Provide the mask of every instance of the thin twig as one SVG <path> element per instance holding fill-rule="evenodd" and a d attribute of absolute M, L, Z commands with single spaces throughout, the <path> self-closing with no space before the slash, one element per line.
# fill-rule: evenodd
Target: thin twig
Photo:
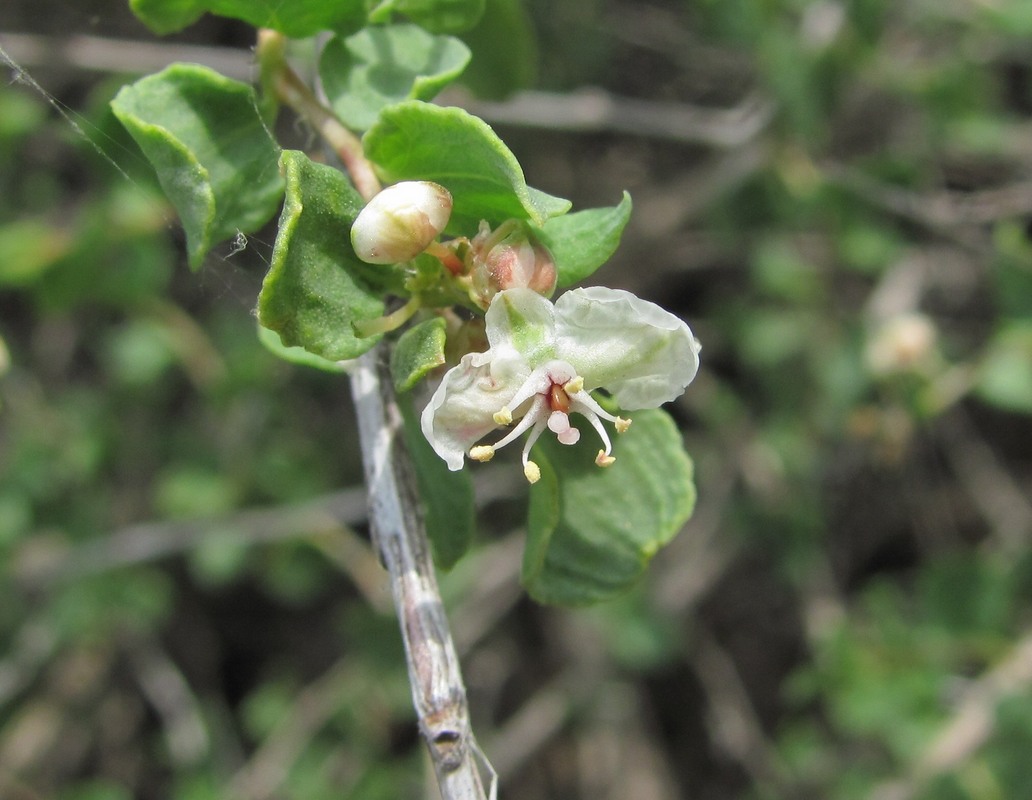
<path fill-rule="evenodd" d="M 168 753 L 172 761 L 181 769 L 195 766 L 210 753 L 210 739 L 201 706 L 181 671 L 164 651 L 156 637 L 142 635 L 128 639 L 125 651 L 141 689 L 161 720 Z"/>
<path fill-rule="evenodd" d="M 871 796 L 875 800 L 909 800 L 919 794 L 930 781 L 957 768 L 989 739 L 994 729 L 994 716 L 996 708 L 1004 697 L 1024 691 L 1032 682 L 1032 632 L 1026 632 L 1005 659 L 970 684 L 954 715 L 914 762 L 908 776 L 878 786 Z"/>
<path fill-rule="evenodd" d="M 366 514 L 362 489 L 356 487 L 325 495 L 299 504 L 260 509 L 250 509 L 219 517 L 188 520 L 144 522 L 127 526 L 108 535 L 60 552 L 38 557 L 29 552 L 19 559 L 13 571 L 19 579 L 34 585 L 44 585 L 53 581 L 66 580 L 169 557 L 197 547 L 215 533 L 226 539 L 252 545 L 302 536 L 314 536 L 342 529 L 364 521 Z"/>
<path fill-rule="evenodd" d="M 406 653 L 415 709 L 434 767 L 443 800 L 486 800 L 481 767 L 492 775 L 491 797 L 494 797 L 493 771 L 484 759 L 472 733 L 461 670 L 436 579 L 414 484 L 411 463 L 402 438 L 402 424 L 382 346 L 378 345 L 359 359 L 351 380 L 369 496 L 371 526 L 374 539 L 389 575 Z"/>
<path fill-rule="evenodd" d="M 305 747 L 337 710 L 343 688 L 355 679 L 354 665 L 348 659 L 342 659 L 302 690 L 292 701 L 289 713 L 276 725 L 244 767 L 232 778 L 228 795 L 239 800 L 265 800 L 280 796 L 281 788 Z"/>
<path fill-rule="evenodd" d="M 0 48 L 7 52 L 12 60 L 29 67 L 65 68 L 93 72 L 145 74 L 158 71 L 178 60 L 205 65 L 228 77 L 248 82 L 255 76 L 253 53 L 247 49 L 198 45 L 179 42 L 173 44 L 149 41 L 124 39 L 76 34 L 68 36 L 50 36 L 26 33 L 0 32 Z"/>
<path fill-rule="evenodd" d="M 264 81 L 275 93 L 280 100 L 288 105 L 311 125 L 332 149 L 343 164 L 360 195 L 367 201 L 379 192 L 381 187 L 370 162 L 364 157 L 361 141 L 337 117 L 334 112 L 322 103 L 311 90 L 290 67 L 285 60 L 283 35 L 275 31 L 264 29 L 259 32 L 256 50 Z"/>
<path fill-rule="evenodd" d="M 491 122 L 526 127 L 584 132 L 606 131 L 692 144 L 702 144 L 719 148 L 737 148 L 756 138 L 771 122 L 776 106 L 760 94 L 749 95 L 737 106 L 730 108 L 710 108 L 682 103 L 670 103 L 615 96 L 601 89 L 587 88 L 563 94 L 524 90 L 503 102 L 479 101 L 454 89 L 448 91 L 442 99 L 454 103 Z"/>
<path fill-rule="evenodd" d="M 700 624 L 696 626 L 695 637 L 691 656 L 693 668 L 705 691 L 709 705 L 712 734 L 717 744 L 746 770 L 757 787 L 776 787 L 782 784 L 784 771 L 771 744 L 767 738 L 733 660 L 707 629 Z"/>
<path fill-rule="evenodd" d="M 767 127 L 777 107 L 760 94 L 749 94 L 735 107 L 721 108 L 621 97 L 596 88 L 584 88 L 571 93 L 521 92 L 504 102 L 482 102 L 455 88 L 441 95 L 440 102 L 460 106 L 493 124 L 591 133 L 602 132 L 624 133 L 638 138 L 655 139 L 733 149 L 750 140 Z M 32 68 L 63 66 L 85 71 L 145 74 L 159 70 L 178 60 L 207 65 L 224 75 L 247 82 L 256 78 L 252 52 L 237 48 L 225 48 L 77 35 L 63 37 L 7 32 L 0 32 L 0 46 L 18 63 Z"/>
<path fill-rule="evenodd" d="M 966 414 L 960 409 L 956 409 L 943 420 L 939 429 L 945 445 L 944 452 L 962 487 L 990 527 L 991 536 L 987 545 L 999 553 L 1017 556 L 1025 551 L 1032 536 L 1032 504 L 1024 490 L 1000 461 L 994 451 L 981 436 Z"/>

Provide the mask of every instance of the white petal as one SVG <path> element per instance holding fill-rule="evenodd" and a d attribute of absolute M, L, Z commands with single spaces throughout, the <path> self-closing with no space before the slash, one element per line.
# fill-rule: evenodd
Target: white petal
<path fill-rule="evenodd" d="M 510 401 L 531 372 L 518 362 L 503 361 L 495 362 L 489 353 L 466 354 L 458 365 L 447 372 L 421 416 L 421 425 L 423 433 L 437 454 L 448 463 L 449 470 L 462 469 L 465 454 L 470 447 L 498 426 L 492 416 Z"/>
<path fill-rule="evenodd" d="M 524 360 L 533 367 L 539 366 L 554 356 L 554 309 L 551 302 L 533 290 L 522 288 L 514 288 L 499 292 L 493 298 L 485 316 L 487 337 L 495 357 Z"/>
<path fill-rule="evenodd" d="M 643 300 L 628 292 L 601 287 L 574 289 L 561 296 L 555 306 L 555 341 L 556 357 L 569 362 L 583 378 L 588 391 L 601 387 L 611 392 L 619 406 L 628 410 L 656 407 L 679 396 L 698 371 L 700 345 L 685 322 L 654 304 Z"/>

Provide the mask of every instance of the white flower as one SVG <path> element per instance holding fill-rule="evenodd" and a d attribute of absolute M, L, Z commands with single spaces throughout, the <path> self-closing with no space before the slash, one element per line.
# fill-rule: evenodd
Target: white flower
<path fill-rule="evenodd" d="M 429 181 L 406 181 L 389 186 L 380 192 L 360 211 L 351 229 L 351 241 L 357 256 L 365 262 L 373 264 L 393 264 L 410 260 L 423 252 L 444 229 L 451 215 L 452 197 L 444 187 Z"/>
<path fill-rule="evenodd" d="M 530 431 L 522 452 L 525 475 L 532 484 L 541 476 L 537 465 L 529 459 L 530 449 L 547 426 L 563 444 L 577 443 L 581 432 L 570 424 L 571 412 L 585 416 L 604 444 L 595 461 L 601 467 L 615 461 L 603 420 L 613 423 L 618 433 L 626 430 L 631 421 L 607 413 L 589 393 L 603 387 L 623 410 L 654 408 L 679 396 L 698 371 L 700 346 L 684 321 L 626 291 L 595 287 L 565 292 L 555 304 L 528 288 L 511 288 L 495 295 L 486 313 L 486 331 L 490 347 L 486 352 L 467 354 L 446 375 L 422 414 L 422 432 L 451 470 L 462 469 L 465 454 L 478 461 L 490 460 L 495 451 Z M 489 432 L 516 422 L 495 444 L 477 445 Z"/>

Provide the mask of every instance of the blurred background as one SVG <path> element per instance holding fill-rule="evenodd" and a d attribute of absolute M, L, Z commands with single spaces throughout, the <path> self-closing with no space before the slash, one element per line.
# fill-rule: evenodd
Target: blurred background
<path fill-rule="evenodd" d="M 723 800 L 734 798 L 988 800 L 1032 797 L 1032 54 L 1032 5 L 1025 0 L 532 0 L 511 40 L 534 90 L 486 102 L 459 88 L 441 99 L 484 115 L 518 156 L 532 185 L 586 207 L 615 204 L 626 187 L 636 208 L 619 252 L 590 282 L 630 289 L 686 318 L 703 343 L 703 371 L 671 407 L 696 466 L 699 501 L 694 517 L 629 596 L 589 610 L 538 607 L 517 586 L 527 488 L 510 462 L 476 467 L 481 524 L 476 550 L 442 579 L 481 745 L 498 770 L 505 800 Z M 197 275 L 186 269 L 181 230 L 141 156 L 106 108 L 120 84 L 177 60 L 198 61 L 248 80 L 254 30 L 212 17 L 159 41 L 117 0 L 6 0 L 0 21 L 0 565 L 0 796 L 13 800 L 420 799 L 436 792 L 415 726 L 397 627 L 383 575 L 368 544 L 359 456 L 346 379 L 278 361 L 256 341 L 253 309 L 275 236 L 272 228 L 217 248 Z M 293 146 L 318 147 L 310 132 L 285 117 L 283 135 Z M 484 54 L 471 68 L 470 85 L 492 65 Z"/>

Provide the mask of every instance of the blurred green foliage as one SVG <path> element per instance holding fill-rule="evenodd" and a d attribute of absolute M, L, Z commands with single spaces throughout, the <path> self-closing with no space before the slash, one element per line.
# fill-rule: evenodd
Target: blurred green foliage
<path fill-rule="evenodd" d="M 1024 798 L 1032 781 L 1032 678 L 1027 667 L 1032 609 L 1031 415 L 1032 411 L 1032 149 L 1032 13 L 1026 0 L 974 3 L 767 0 L 535 3 L 542 85 L 560 91 L 592 85 L 661 102 L 731 107 L 751 92 L 772 103 L 773 117 L 751 141 L 724 149 L 517 131 L 531 182 L 568 197 L 610 189 L 584 178 L 613 165 L 633 183 L 636 210 L 609 275 L 686 316 L 703 341 L 704 374 L 674 409 L 697 464 L 700 511 L 682 539 L 715 528 L 711 549 L 671 551 L 671 564 L 624 599 L 569 619 L 517 604 L 473 652 L 471 696 L 479 733 L 501 727 L 523 698 L 586 650 L 549 631 L 566 623 L 592 632 L 605 664 L 580 676 L 567 722 L 546 749 L 567 759 L 608 689 L 587 700 L 583 692 L 624 680 L 644 699 L 664 691 L 645 715 L 684 797 L 714 777 L 710 796 L 864 798 L 892 789 L 921 800 Z M 345 387 L 339 376 L 282 363 L 257 342 L 252 313 L 272 238 L 259 230 L 241 253 L 224 246 L 192 277 L 174 218 L 130 141 L 103 109 L 118 85 L 90 82 L 92 95 L 76 98 L 76 122 L 131 178 L 126 179 L 40 97 L 22 85 L 0 85 L 0 590 L 0 794 L 100 800 L 145 796 L 189 800 L 257 795 L 255 765 L 287 765 L 268 785 L 288 799 L 419 797 L 422 768 L 395 621 L 368 603 L 351 532 L 304 515 L 269 532 L 242 508 L 288 509 L 362 481 Z M 721 707 L 691 694 L 703 630 L 722 644 L 757 711 L 762 768 L 728 767 L 738 752 L 698 733 Z M 480 547 L 444 583 L 455 606 L 491 563 L 494 536 L 509 530 L 504 497 L 482 515 Z M 503 786 L 505 797 L 579 797 L 573 777 L 547 760 Z M 679 175 L 706 198 L 672 224 L 647 218 Z M 181 677 L 185 691 L 166 708 L 147 680 L 164 666 Z M 694 176 L 725 162 L 752 165 L 713 185 Z M 178 708 L 202 727 L 191 734 L 167 708 Z"/>

